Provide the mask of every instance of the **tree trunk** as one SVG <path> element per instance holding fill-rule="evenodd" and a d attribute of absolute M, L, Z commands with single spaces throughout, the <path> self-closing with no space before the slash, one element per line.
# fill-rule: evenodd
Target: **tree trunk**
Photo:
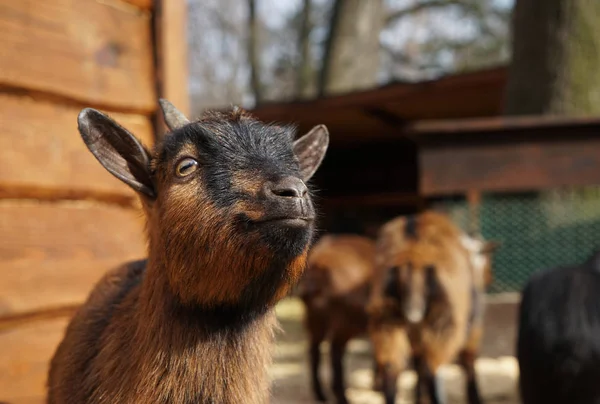
<path fill-rule="evenodd" d="M 248 0 L 249 13 L 248 28 L 249 28 L 248 37 L 248 60 L 250 67 L 250 85 L 255 99 L 255 103 L 258 104 L 263 100 L 262 89 L 260 78 L 259 54 L 258 33 L 259 28 L 258 25 L 258 20 L 256 16 L 256 0 Z"/>
<path fill-rule="evenodd" d="M 380 62 L 380 50 L 379 37 L 383 24 L 384 14 L 383 16 L 384 7 L 383 0 L 336 0 L 334 5 L 321 73 L 319 89 L 320 95 L 347 92 L 358 89 L 370 88 L 376 85 Z"/>
<path fill-rule="evenodd" d="M 566 115 L 587 115 L 600 113 L 600 23 L 600 0 L 516 0 L 513 18 L 513 57 L 507 88 L 505 112 L 509 115 L 543 114 Z"/>
<path fill-rule="evenodd" d="M 299 54 L 300 60 L 297 74 L 296 89 L 296 96 L 299 98 L 304 98 L 309 96 L 312 72 L 312 60 L 310 50 L 310 36 L 312 28 L 311 15 L 311 0 L 304 0 L 301 18 L 301 23 L 298 40 Z"/>

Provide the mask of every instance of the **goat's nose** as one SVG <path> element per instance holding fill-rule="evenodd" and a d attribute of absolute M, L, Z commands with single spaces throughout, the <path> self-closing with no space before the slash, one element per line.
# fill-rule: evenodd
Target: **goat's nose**
<path fill-rule="evenodd" d="M 305 196 L 308 191 L 306 186 L 303 181 L 298 178 L 289 176 L 282 179 L 274 183 L 270 186 L 270 190 L 273 195 L 280 197 L 291 197 L 300 198 Z"/>

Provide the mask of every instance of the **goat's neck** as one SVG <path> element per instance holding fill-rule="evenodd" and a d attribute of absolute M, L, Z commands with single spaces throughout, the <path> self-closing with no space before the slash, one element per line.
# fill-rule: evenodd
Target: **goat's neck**
<path fill-rule="evenodd" d="M 249 403 L 263 403 L 268 395 L 268 368 L 271 362 L 271 348 L 276 320 L 272 309 L 259 315 L 241 316 L 216 309 L 209 310 L 197 307 L 189 307 L 179 304 L 170 291 L 166 276 L 167 270 L 161 262 L 150 257 L 146 275 L 142 283 L 139 298 L 139 321 L 136 342 L 144 346 L 139 352 L 146 352 L 142 359 L 151 358 L 151 363 L 145 364 L 158 372 L 157 383 L 165 389 L 164 394 L 170 397 L 176 397 L 178 393 L 189 395 L 191 390 L 198 400 L 192 402 Z"/>

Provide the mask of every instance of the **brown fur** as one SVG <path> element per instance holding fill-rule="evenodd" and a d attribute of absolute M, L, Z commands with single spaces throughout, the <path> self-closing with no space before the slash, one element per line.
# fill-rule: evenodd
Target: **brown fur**
<path fill-rule="evenodd" d="M 460 358 L 469 376 L 469 383 L 474 383 L 474 362 L 482 335 L 483 307 L 483 297 L 486 273 L 490 268 L 475 268 L 472 260 L 474 252 L 467 250 L 461 240 L 464 235 L 446 216 L 432 212 L 426 212 L 416 217 L 415 235 L 408 234 L 408 219 L 403 217 L 388 222 L 381 230 L 377 246 L 377 266 L 369 308 L 371 315 L 370 330 L 379 367 L 391 371 L 387 376 L 387 402 L 391 403 L 395 394 L 395 379 L 401 370 L 400 366 L 410 355 L 416 359 L 419 375 L 434 378 L 440 365 L 451 362 L 461 353 Z M 402 358 L 398 358 L 398 353 L 404 345 L 400 337 L 385 336 L 390 333 L 405 333 L 412 349 L 402 353 Z M 389 344 L 381 344 L 381 340 L 398 341 L 399 347 L 390 348 Z M 478 402 L 474 392 L 469 392 L 471 402 Z M 424 395 L 417 391 L 417 398 L 425 399 Z M 390 273 L 396 273 L 397 278 L 390 279 Z M 412 316 L 416 319 L 416 324 L 409 320 Z M 473 292 L 478 296 L 473 301 Z M 430 296 L 431 290 L 437 291 Z M 423 313 L 421 320 L 418 313 Z"/>
<path fill-rule="evenodd" d="M 108 274 L 99 282 L 86 303 L 73 319 L 54 357 L 49 382 L 51 389 L 56 379 L 77 380 L 83 372 L 92 373 L 97 389 L 85 384 L 61 384 L 59 389 L 54 389 L 52 403 L 197 403 L 199 397 L 210 396 L 218 403 L 265 403 L 268 398 L 268 383 L 267 370 L 270 363 L 270 346 L 273 339 L 273 330 L 276 320 L 273 313 L 241 330 L 225 330 L 216 334 L 190 319 L 195 332 L 189 333 L 190 322 L 176 321 L 178 308 L 163 304 L 170 299 L 164 295 L 169 293 L 151 273 L 144 274 L 145 262 L 137 262 L 122 267 Z M 125 355 L 126 360 L 115 360 Z M 189 387 L 182 391 L 181 385 Z M 95 342 L 99 334 L 101 341 Z"/>
<path fill-rule="evenodd" d="M 309 253 L 308 267 L 300 284 L 300 294 L 305 304 L 306 312 L 305 324 L 310 340 L 310 353 L 312 380 L 315 397 L 322 400 L 325 398 L 318 375 L 320 356 L 319 347 L 325 339 L 330 339 L 333 374 L 333 390 L 338 403 L 346 403 L 344 381 L 342 365 L 345 346 L 350 339 L 366 332 L 368 323 L 366 309 L 368 294 L 373 273 L 375 246 L 373 241 L 364 237 L 352 235 L 324 235 Z"/>
<path fill-rule="evenodd" d="M 184 404 L 258 404 L 268 402 L 269 386 L 268 368 L 271 362 L 271 348 L 276 319 L 272 308 L 299 279 L 305 267 L 312 230 L 314 213 L 309 195 L 293 197 L 261 196 L 278 209 L 279 214 L 299 215 L 290 206 L 302 206 L 305 226 L 261 225 L 259 219 L 271 220 L 270 210 L 260 203 L 258 193 L 266 175 L 273 181 L 292 176 L 300 183 L 300 171 L 281 170 L 277 158 L 286 158 L 287 167 L 291 166 L 296 150 L 289 135 L 280 138 L 271 128 L 255 121 L 240 108 L 228 113 L 207 113 L 198 121 L 166 136 L 145 159 L 139 148 L 127 147 L 127 142 L 107 140 L 103 146 L 102 133 L 119 133 L 122 139 L 131 136 L 98 112 L 84 110 L 79 118 L 80 132 L 91 150 L 105 167 L 104 160 L 115 161 L 131 152 L 135 157 L 116 169 L 144 182 L 149 191 L 139 191 L 147 218 L 148 260 L 128 263 L 107 274 L 96 286 L 85 303 L 72 320 L 52 360 L 48 380 L 49 404 L 179 403 Z M 202 154 L 197 151 L 203 136 L 235 136 L 242 131 L 242 140 L 252 143 L 247 131 L 254 131 L 282 142 L 278 150 L 294 149 L 286 154 L 252 144 L 247 150 L 231 149 L 226 156 L 233 164 L 222 170 L 221 176 L 231 172 L 230 183 L 211 185 L 212 176 L 204 176 L 201 158 L 225 143 L 213 142 Z M 182 178 L 175 175 L 178 162 L 190 158 L 198 160 L 197 174 Z M 238 167 L 247 160 L 256 161 L 269 160 L 267 167 L 252 165 L 253 176 Z M 203 135 L 189 128 L 197 124 L 211 135 Z M 238 164 L 235 153 L 243 154 L 245 160 Z M 235 220 L 243 214 L 247 221 Z M 146 166 L 136 162 L 150 160 Z"/>

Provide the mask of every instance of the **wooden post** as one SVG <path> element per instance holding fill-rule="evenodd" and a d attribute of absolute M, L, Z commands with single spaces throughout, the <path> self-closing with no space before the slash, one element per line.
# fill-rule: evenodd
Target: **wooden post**
<path fill-rule="evenodd" d="M 468 209 L 468 228 L 467 230 L 470 235 L 475 235 L 481 233 L 480 222 L 480 216 L 481 194 L 480 190 L 469 190 L 466 195 L 467 199 Z"/>
<path fill-rule="evenodd" d="M 166 98 L 185 114 L 189 116 L 190 110 L 190 103 L 188 90 L 187 25 L 187 9 L 185 0 L 154 0 L 154 24 L 156 80 L 159 97 Z M 161 137 L 166 129 L 159 110 L 155 118 L 155 127 L 157 139 Z"/>

